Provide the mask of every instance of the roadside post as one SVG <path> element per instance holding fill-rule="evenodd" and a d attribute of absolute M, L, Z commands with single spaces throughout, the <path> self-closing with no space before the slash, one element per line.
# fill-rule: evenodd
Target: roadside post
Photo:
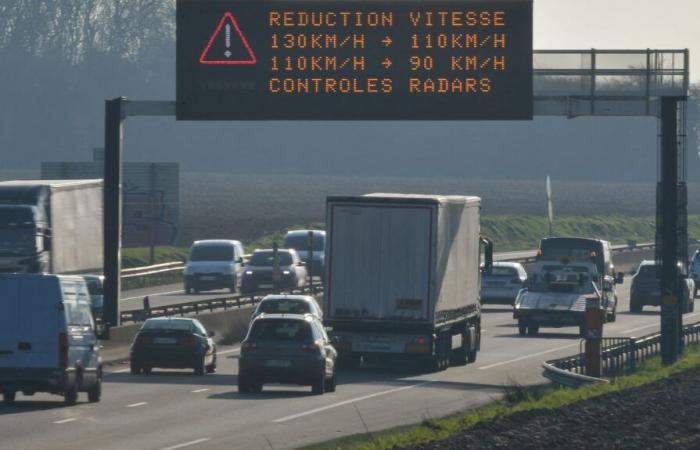
<path fill-rule="evenodd" d="M 602 374 L 601 367 L 601 342 L 603 330 L 603 324 L 604 312 L 601 306 L 601 302 L 599 298 L 589 298 L 586 300 L 585 321 L 586 330 L 585 337 L 585 351 L 586 375 L 593 377 L 600 378 Z"/>
<path fill-rule="evenodd" d="M 306 266 L 307 272 L 308 282 L 311 294 L 315 296 L 315 292 L 313 282 L 313 274 L 312 270 L 313 266 L 313 238 L 314 236 L 312 231 L 308 231 L 308 235 L 307 249 L 308 247 L 307 256 Z"/>
<path fill-rule="evenodd" d="M 273 253 L 273 262 L 272 279 L 276 286 L 281 279 L 281 272 L 279 262 L 278 243 L 274 242 L 272 247 Z"/>
<path fill-rule="evenodd" d="M 143 309 L 145 317 L 148 318 L 151 316 L 150 304 L 150 300 L 148 295 L 143 298 Z"/>

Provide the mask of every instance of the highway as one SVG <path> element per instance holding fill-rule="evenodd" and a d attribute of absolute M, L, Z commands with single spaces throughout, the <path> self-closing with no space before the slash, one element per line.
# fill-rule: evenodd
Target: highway
<path fill-rule="evenodd" d="M 103 401 L 97 404 L 87 404 L 84 394 L 76 407 L 63 407 L 62 398 L 41 394 L 31 397 L 18 396 L 17 406 L 0 406 L 0 449 L 77 448 L 121 449 L 128 448 L 173 450 L 179 448 L 288 449 L 333 438 L 417 422 L 486 403 L 501 393 L 503 384 L 514 383 L 528 384 L 543 382 L 540 365 L 543 360 L 574 354 L 579 350 L 578 328 L 544 329 L 539 337 L 519 337 L 509 307 L 487 306 L 485 310 L 483 344 L 476 363 L 431 374 L 420 373 L 409 365 L 385 364 L 339 373 L 337 393 L 313 396 L 307 387 L 267 386 L 261 394 L 239 394 L 236 389 L 238 347 L 220 347 L 219 370 L 213 375 L 195 376 L 189 371 L 157 371 L 152 375 L 130 376 L 127 365 L 111 366 L 105 378 Z M 651 308 L 640 315 L 628 313 L 629 276 L 618 292 L 621 303 L 616 323 L 605 325 L 605 336 L 639 336 L 658 330 L 658 309 Z M 697 321 L 700 313 L 685 315 L 684 322 Z"/>

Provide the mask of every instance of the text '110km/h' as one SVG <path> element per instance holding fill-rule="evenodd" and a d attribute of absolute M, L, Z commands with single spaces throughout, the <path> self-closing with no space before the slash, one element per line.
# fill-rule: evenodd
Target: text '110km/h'
<path fill-rule="evenodd" d="M 213 1 L 179 0 L 177 18 L 177 117 L 181 120 L 527 120 L 532 118 L 532 0 L 452 1 L 295 1 Z"/>

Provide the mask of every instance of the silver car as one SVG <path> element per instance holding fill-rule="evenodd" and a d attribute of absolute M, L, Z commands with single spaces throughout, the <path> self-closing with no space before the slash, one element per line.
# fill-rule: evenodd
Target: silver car
<path fill-rule="evenodd" d="M 252 315 L 253 319 L 262 313 L 273 314 L 310 314 L 320 320 L 324 319 L 322 310 L 314 297 L 305 295 L 268 295 L 261 300 Z"/>
<path fill-rule="evenodd" d="M 519 291 L 524 287 L 527 280 L 527 274 L 521 263 L 509 262 L 494 262 L 491 271 L 482 273 L 481 294 L 481 299 L 482 303 L 506 304 L 513 305 L 517 296 Z"/>

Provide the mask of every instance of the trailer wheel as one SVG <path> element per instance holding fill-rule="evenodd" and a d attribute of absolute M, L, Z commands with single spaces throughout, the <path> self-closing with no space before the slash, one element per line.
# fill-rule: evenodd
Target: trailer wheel
<path fill-rule="evenodd" d="M 468 363 L 468 353 L 467 349 L 468 347 L 468 343 L 466 333 L 462 333 L 462 343 L 460 348 L 455 350 L 451 350 L 451 363 L 456 366 L 462 366 Z"/>
<path fill-rule="evenodd" d="M 9 406 L 14 404 L 15 402 L 16 395 L 16 391 L 10 389 L 7 389 L 3 390 L 3 400 L 5 405 Z"/>

